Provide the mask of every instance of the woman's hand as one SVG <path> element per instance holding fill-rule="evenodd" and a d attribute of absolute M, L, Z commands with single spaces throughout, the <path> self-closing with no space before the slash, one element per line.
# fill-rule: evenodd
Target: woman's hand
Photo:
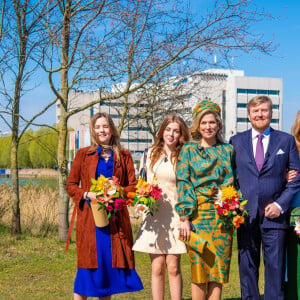
<path fill-rule="evenodd" d="M 184 241 L 188 241 L 190 237 L 190 232 L 191 230 L 189 220 L 184 220 L 186 221 L 181 221 L 179 227 L 179 232 L 180 236 Z"/>
<path fill-rule="evenodd" d="M 298 171 L 296 170 L 289 170 L 286 177 L 287 182 L 292 182 L 294 178 L 298 175 Z"/>

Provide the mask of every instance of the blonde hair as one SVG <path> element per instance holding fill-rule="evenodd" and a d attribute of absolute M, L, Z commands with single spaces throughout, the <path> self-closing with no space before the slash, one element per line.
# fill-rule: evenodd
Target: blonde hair
<path fill-rule="evenodd" d="M 295 118 L 294 122 L 292 126 L 291 132 L 295 139 L 296 144 L 299 154 L 300 152 L 300 110 L 298 110 L 298 111 Z"/>
<path fill-rule="evenodd" d="M 120 143 L 120 135 L 114 124 L 112 119 L 108 114 L 103 112 L 99 112 L 92 116 L 90 122 L 89 126 L 90 130 L 90 134 L 93 145 L 96 148 L 99 144 L 105 152 L 109 149 L 112 149 L 116 155 L 116 159 L 119 160 L 120 158 L 120 151 L 123 149 Z M 98 136 L 96 135 L 94 127 L 96 122 L 99 118 L 105 118 L 108 122 L 110 130 L 112 135 L 108 145 L 104 145 L 100 143 Z"/>
<path fill-rule="evenodd" d="M 223 124 L 220 115 L 214 110 L 210 109 L 206 109 L 206 110 L 201 111 L 194 120 L 191 126 L 190 131 L 192 137 L 194 141 L 200 141 L 202 137 L 202 136 L 199 130 L 200 123 L 204 116 L 208 114 L 210 114 L 214 115 L 215 118 L 218 126 L 218 130 L 216 136 L 217 143 L 218 142 L 223 142 L 224 140 L 222 136 Z"/>
<path fill-rule="evenodd" d="M 175 150 L 171 155 L 171 160 L 174 165 L 178 164 L 177 163 L 179 154 L 183 144 L 189 141 L 189 133 L 188 128 L 185 122 L 180 116 L 174 115 L 168 115 L 163 121 L 160 127 L 151 149 L 151 157 L 150 168 L 153 172 L 153 167 L 156 162 L 157 162 L 159 158 L 164 152 L 164 143 L 163 134 L 167 126 L 171 123 L 175 123 L 179 124 L 180 131 L 180 135 L 178 143 L 176 146 Z"/>
<path fill-rule="evenodd" d="M 272 107 L 273 107 L 272 101 L 270 97 L 263 95 L 259 95 L 254 97 L 248 102 L 247 107 L 247 111 L 249 115 L 250 111 L 250 107 L 252 106 L 256 106 L 259 105 L 263 103 L 268 103 L 269 105 L 270 111 L 272 111 Z"/>

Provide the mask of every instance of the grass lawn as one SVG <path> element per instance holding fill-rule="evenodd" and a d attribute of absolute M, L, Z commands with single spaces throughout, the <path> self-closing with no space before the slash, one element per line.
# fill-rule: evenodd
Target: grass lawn
<path fill-rule="evenodd" d="M 71 243 L 69 251 L 65 254 L 64 250 L 65 244 L 58 241 L 57 237 L 35 237 L 24 234 L 18 238 L 10 236 L 10 229 L 0 224 L 0 299 L 6 300 L 23 299 L 39 299 L 37 300 L 60 299 L 65 300 L 72 299 L 73 282 L 76 269 L 76 257 L 75 242 Z M 140 253 L 136 253 L 136 268 L 144 284 L 144 290 L 138 293 L 115 295 L 113 299 L 151 299 L 150 281 L 151 271 L 149 258 L 147 254 Z M 224 286 L 222 299 L 240 299 L 238 268 L 237 267 L 237 257 L 236 242 L 234 242 L 230 276 L 230 282 Z M 188 255 L 183 255 L 181 263 L 184 283 L 183 300 L 191 299 L 190 286 L 190 269 Z M 168 284 L 166 299 L 170 299 L 168 289 Z M 263 284 L 263 280 L 261 277 L 261 291 Z"/>

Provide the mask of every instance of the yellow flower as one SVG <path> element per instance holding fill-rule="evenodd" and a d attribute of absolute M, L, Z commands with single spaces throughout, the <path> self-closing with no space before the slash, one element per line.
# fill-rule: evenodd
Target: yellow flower
<path fill-rule="evenodd" d="M 146 204 L 148 204 L 148 199 L 146 197 L 142 197 L 139 199 L 141 203 Z"/>
<path fill-rule="evenodd" d="M 136 187 L 137 188 L 138 188 L 144 184 L 146 182 L 142 179 L 144 178 L 139 177 Z"/>
<path fill-rule="evenodd" d="M 235 188 L 233 186 L 230 186 L 222 188 L 221 193 L 222 191 L 222 201 L 227 200 L 225 199 L 239 198 L 239 195 Z"/>

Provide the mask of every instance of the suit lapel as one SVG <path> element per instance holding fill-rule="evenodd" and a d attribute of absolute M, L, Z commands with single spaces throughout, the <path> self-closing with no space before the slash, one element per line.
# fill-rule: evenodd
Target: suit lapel
<path fill-rule="evenodd" d="M 269 140 L 268 148 L 266 152 L 265 158 L 264 165 L 268 165 L 267 164 L 272 154 L 275 152 L 278 145 L 278 143 L 277 132 L 275 131 L 271 128 Z"/>
<path fill-rule="evenodd" d="M 247 131 L 246 132 L 245 137 L 244 144 L 247 150 L 248 154 L 249 157 L 252 163 L 254 168 L 258 171 L 256 166 L 256 162 L 255 162 L 253 150 L 252 135 L 252 131 L 251 129 Z"/>

